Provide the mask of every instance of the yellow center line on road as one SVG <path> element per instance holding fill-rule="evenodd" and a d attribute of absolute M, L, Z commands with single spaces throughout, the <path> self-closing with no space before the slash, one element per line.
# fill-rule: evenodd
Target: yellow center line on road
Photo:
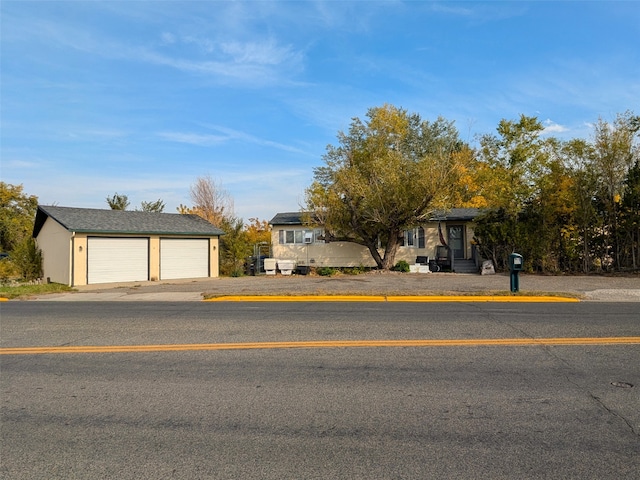
<path fill-rule="evenodd" d="M 520 338 L 498 339 L 438 339 L 394 340 L 331 340 L 309 341 L 229 343 L 189 344 L 90 346 L 72 346 L 8 347 L 0 348 L 0 355 L 22 355 L 80 353 L 131 353 L 154 352 L 230 350 L 260 349 L 331 348 L 419 347 L 453 347 L 476 346 L 540 346 L 569 345 L 601 345 L 640 344 L 640 337 L 583 337 L 581 338 Z"/>

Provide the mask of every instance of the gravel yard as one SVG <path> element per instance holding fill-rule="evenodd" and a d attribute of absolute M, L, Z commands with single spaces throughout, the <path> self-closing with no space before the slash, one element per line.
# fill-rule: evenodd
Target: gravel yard
<path fill-rule="evenodd" d="M 91 292 L 117 289 L 119 293 L 129 294 L 175 292 L 198 292 L 206 296 L 239 295 L 400 295 L 467 294 L 473 293 L 484 294 L 508 293 L 510 288 L 509 274 L 484 275 L 445 273 L 432 273 L 428 274 L 373 271 L 358 275 L 339 274 L 329 277 L 313 275 L 271 276 L 264 275 L 233 278 L 227 277 L 212 279 L 204 279 L 158 282 L 139 282 L 127 284 L 109 284 L 78 287 L 78 292 Z M 520 274 L 520 291 L 525 294 L 540 293 L 570 294 L 600 300 L 625 301 L 640 301 L 640 275 L 616 276 L 549 276 Z"/>

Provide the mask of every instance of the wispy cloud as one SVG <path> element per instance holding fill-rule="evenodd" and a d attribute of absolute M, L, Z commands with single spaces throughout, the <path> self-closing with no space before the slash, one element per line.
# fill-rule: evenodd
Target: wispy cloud
<path fill-rule="evenodd" d="M 562 125 L 556 123 L 549 119 L 548 119 L 543 122 L 544 127 L 543 134 L 554 134 L 566 132 L 570 129 Z"/>
<path fill-rule="evenodd" d="M 222 126 L 216 125 L 204 125 L 208 129 L 223 134 L 207 134 L 187 132 L 158 132 L 156 135 L 162 139 L 168 141 L 206 147 L 218 145 L 234 141 L 247 143 L 307 156 L 308 155 L 313 155 L 300 148 L 274 141 L 257 137 L 248 133 Z"/>
<path fill-rule="evenodd" d="M 435 13 L 450 16 L 464 18 L 476 23 L 482 23 L 505 20 L 511 18 L 520 16 L 526 13 L 528 6 L 515 2 L 448 2 L 429 2 L 426 8 Z"/>
<path fill-rule="evenodd" d="M 268 147 L 294 153 L 307 155 L 308 153 L 297 147 L 266 139 L 260 138 L 245 132 L 222 126 L 216 125 L 206 125 L 206 127 L 212 130 L 220 132 L 227 136 L 230 139 Z"/>
<path fill-rule="evenodd" d="M 200 58 L 190 58 L 186 52 L 169 54 L 146 47 L 138 47 L 126 49 L 114 49 L 115 54 L 125 59 L 162 66 L 169 67 L 185 73 L 203 75 L 215 82 L 246 87 L 258 87 L 274 85 L 295 84 L 294 76 L 301 71 L 303 55 L 290 47 L 277 45 L 275 41 L 269 40 L 262 44 L 251 42 L 247 43 L 239 42 L 212 43 L 205 49 L 210 49 L 210 55 Z M 203 45 L 205 41 L 200 39 L 199 45 Z"/>
<path fill-rule="evenodd" d="M 441 2 L 433 2 L 428 6 L 431 10 L 438 13 L 442 13 L 452 15 L 468 17 L 474 14 L 474 9 L 458 4 L 449 4 Z"/>
<path fill-rule="evenodd" d="M 261 87 L 294 83 L 295 76 L 304 70 L 304 52 L 268 34 L 236 35 L 224 35 L 223 40 L 204 34 L 181 35 L 169 30 L 160 31 L 155 39 L 131 36 L 128 44 L 110 33 L 68 22 L 56 22 L 37 18 L 32 20 L 16 19 L 16 25 L 5 29 L 3 24 L 3 41 L 16 41 L 27 35 L 31 41 L 44 43 L 50 46 L 90 55 L 94 58 L 142 63 L 171 68 L 187 74 L 208 76 L 212 81 L 229 85 Z"/>
<path fill-rule="evenodd" d="M 76 126 L 69 126 L 63 129 L 61 128 L 59 133 L 75 140 L 92 141 L 113 141 L 113 140 L 127 137 L 130 133 L 123 130 L 111 129 L 108 128 L 104 129 L 97 128 L 93 129 L 79 128 Z"/>
<path fill-rule="evenodd" d="M 291 46 L 281 46 L 271 38 L 263 43 L 247 42 L 226 42 L 220 44 L 221 51 L 232 59 L 235 63 L 268 65 L 279 65 L 287 63 L 298 63 L 300 57 L 299 53 L 294 51 Z"/>
<path fill-rule="evenodd" d="M 208 146 L 217 145 L 226 142 L 230 138 L 227 136 L 212 135 L 177 132 L 160 132 L 156 135 L 164 140 L 174 142 L 200 146 Z"/>
<path fill-rule="evenodd" d="M 175 53 L 175 47 L 180 45 L 184 48 L 181 52 L 183 56 L 197 55 L 203 58 L 209 58 L 209 61 L 223 63 L 266 65 L 284 65 L 299 64 L 303 57 L 302 53 L 289 44 L 282 44 L 272 37 L 266 37 L 244 40 L 238 39 L 230 40 L 226 36 L 224 40 L 219 41 L 211 37 L 200 35 L 190 35 L 182 36 L 169 32 L 162 32 L 159 46 L 172 47 L 171 51 Z M 196 47 L 196 51 L 189 51 L 187 47 Z"/>
<path fill-rule="evenodd" d="M 7 169 L 18 170 L 16 171 L 25 170 L 32 170 L 37 169 L 41 167 L 41 163 L 36 161 L 29 160 L 15 159 L 3 159 L 3 167 Z"/>
<path fill-rule="evenodd" d="M 171 45 L 176 43 L 176 37 L 173 33 L 167 32 L 163 32 L 161 35 L 161 45 Z"/>

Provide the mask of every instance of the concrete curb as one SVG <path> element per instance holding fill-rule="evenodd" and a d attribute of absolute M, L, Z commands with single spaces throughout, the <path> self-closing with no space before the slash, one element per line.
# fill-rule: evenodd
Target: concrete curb
<path fill-rule="evenodd" d="M 165 292 L 143 293 L 130 293 L 119 291 L 101 291 L 99 292 L 71 292 L 60 294 L 52 294 L 37 296 L 28 300 L 31 301 L 66 302 L 92 302 L 96 301 L 121 302 L 153 302 L 157 303 L 172 302 L 197 302 L 203 299 L 201 292 Z"/>
<path fill-rule="evenodd" d="M 204 299 L 205 302 L 399 302 L 427 303 L 432 302 L 490 302 L 513 303 L 573 303 L 580 302 L 578 298 L 554 296 L 484 296 L 480 295 L 432 296 L 370 296 L 354 295 L 350 296 L 342 295 L 292 295 L 288 296 L 278 295 L 230 295 Z"/>

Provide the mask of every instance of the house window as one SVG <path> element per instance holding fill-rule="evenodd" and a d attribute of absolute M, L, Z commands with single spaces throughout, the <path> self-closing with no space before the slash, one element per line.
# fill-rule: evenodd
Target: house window
<path fill-rule="evenodd" d="M 400 246 L 423 248 L 425 248 L 425 244 L 426 242 L 425 237 L 425 233 L 424 228 L 420 227 L 415 229 L 405 231 L 401 239 Z"/>
<path fill-rule="evenodd" d="M 407 230 L 409 231 L 405 231 L 405 246 L 409 247 L 413 247 L 414 245 L 415 234 L 415 230 Z"/>
<path fill-rule="evenodd" d="M 413 229 L 405 231 L 403 236 L 401 240 L 401 246 L 412 247 L 424 248 L 425 242 L 424 230 L 421 226 L 420 228 Z"/>
<path fill-rule="evenodd" d="M 301 229 L 294 230 L 279 230 L 279 244 L 296 244 L 300 245 L 312 243 L 319 243 L 323 241 L 318 239 L 323 235 L 323 229 L 315 229 L 312 231 Z"/>

